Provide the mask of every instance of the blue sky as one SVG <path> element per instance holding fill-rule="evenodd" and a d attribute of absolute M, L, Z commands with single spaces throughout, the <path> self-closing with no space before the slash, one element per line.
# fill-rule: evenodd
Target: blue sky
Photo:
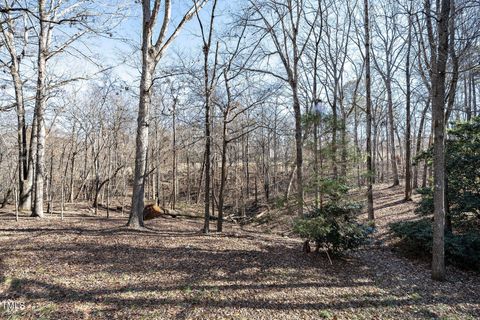
<path fill-rule="evenodd" d="M 124 38 L 126 42 L 117 39 L 99 38 L 92 38 L 88 44 L 101 60 L 105 61 L 107 65 L 117 65 L 114 72 L 122 79 L 128 81 L 134 81 L 139 75 L 138 67 L 140 63 L 139 49 L 141 38 L 141 31 L 142 15 L 140 3 L 136 3 L 127 7 L 127 16 L 119 26 L 112 30 L 116 38 Z M 187 23 L 172 45 L 168 48 L 166 57 L 159 63 L 160 68 L 163 62 L 168 61 L 174 52 L 179 51 L 188 55 L 197 55 L 201 53 L 201 45 L 200 31 L 197 18 L 195 17 Z M 237 10 L 245 0 L 234 1 L 228 0 L 218 0 L 216 14 L 215 27 L 217 31 L 221 31 L 229 16 L 228 12 L 232 10 Z M 172 9 L 172 23 L 169 29 L 171 33 L 174 27 L 193 3 L 189 0 L 173 0 Z M 212 7 L 212 1 L 201 10 L 200 16 L 205 28 L 209 22 L 209 17 Z M 126 63 L 119 65 L 122 58 L 127 58 Z"/>

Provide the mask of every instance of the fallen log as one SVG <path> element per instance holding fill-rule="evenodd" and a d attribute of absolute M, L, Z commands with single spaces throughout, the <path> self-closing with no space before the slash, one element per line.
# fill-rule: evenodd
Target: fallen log
<path fill-rule="evenodd" d="M 164 208 L 154 204 L 150 205 L 147 205 L 144 209 L 144 213 L 143 211 L 145 221 L 155 219 L 155 218 L 169 216 L 173 218 L 181 217 L 185 218 L 196 219 L 204 219 L 204 216 L 195 215 L 191 214 L 183 213 L 176 210 Z M 218 218 L 214 216 L 210 216 L 210 220 L 213 221 L 217 220 Z"/>

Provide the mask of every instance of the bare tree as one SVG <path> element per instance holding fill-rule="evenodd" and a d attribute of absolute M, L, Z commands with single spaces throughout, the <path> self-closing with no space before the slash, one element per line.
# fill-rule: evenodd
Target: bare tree
<path fill-rule="evenodd" d="M 208 1 L 204 0 L 195 1 L 193 6 L 185 13 L 178 24 L 176 24 L 172 32 L 168 35 L 168 27 L 172 24 L 171 17 L 171 0 L 166 0 L 162 6 L 160 0 L 155 0 L 152 7 L 151 0 L 142 0 L 142 6 L 143 19 L 142 28 L 142 66 L 139 96 L 139 106 L 137 122 L 136 148 L 135 157 L 135 168 L 133 184 L 132 203 L 128 226 L 134 228 L 143 227 L 144 192 L 145 184 L 145 179 L 147 172 L 147 165 L 149 110 L 151 105 L 152 89 L 154 78 L 155 69 L 160 60 L 164 55 L 167 49 L 178 35 L 184 26 Z M 159 19 L 162 10 L 163 12 L 163 19 L 158 35 L 156 35 L 155 28 Z M 156 40 L 153 42 L 154 35 Z"/>
<path fill-rule="evenodd" d="M 29 27 L 26 13 L 22 13 L 13 15 L 8 1 L 4 0 L 3 4 L 2 21 L 0 28 L 3 42 L 9 54 L 9 62 L 3 61 L 1 62 L 8 67 L 11 76 L 15 94 L 15 104 L 17 116 L 18 159 L 19 190 L 19 208 L 22 210 L 31 210 L 32 181 L 33 175 L 30 171 L 27 143 L 27 129 L 25 105 L 24 90 L 24 80 L 22 76 L 21 69 L 22 60 L 25 56 L 27 47 L 29 43 Z"/>
<path fill-rule="evenodd" d="M 402 53 L 404 42 L 400 35 L 398 16 L 397 12 L 396 1 L 387 1 L 379 6 L 385 11 L 379 18 L 373 20 L 377 22 L 372 25 L 375 27 L 377 37 L 380 44 L 380 48 L 373 48 L 372 53 L 374 63 L 385 85 L 387 98 L 389 132 L 388 132 L 390 148 L 391 153 L 390 158 L 393 177 L 393 186 L 399 185 L 399 177 L 397 163 L 397 158 L 395 141 L 394 108 L 392 86 L 395 74 L 399 67 L 398 60 L 402 57 Z M 383 23 L 376 20 L 382 20 L 383 17 Z"/>
<path fill-rule="evenodd" d="M 211 131 L 211 118 L 213 110 L 211 102 L 213 92 L 216 81 L 217 61 L 218 55 L 219 43 L 217 42 L 214 54 L 214 62 L 210 71 L 209 55 L 210 55 L 213 36 L 215 12 L 217 4 L 217 0 L 214 0 L 209 21 L 208 31 L 204 30 L 203 24 L 197 12 L 197 20 L 198 20 L 201 32 L 203 44 L 203 85 L 204 93 L 205 131 L 205 153 L 204 151 L 205 173 L 204 200 L 204 223 L 203 232 L 207 234 L 209 233 L 210 214 L 210 200 L 214 200 L 213 192 L 214 188 L 210 186 L 211 174 L 211 146 L 212 142 Z"/>
<path fill-rule="evenodd" d="M 297 195 L 298 214 L 303 215 L 304 195 L 303 168 L 303 152 L 302 113 L 300 100 L 299 87 L 300 72 L 299 69 L 300 61 L 310 40 L 313 30 L 320 15 L 320 7 L 309 15 L 306 11 L 306 1 L 302 0 L 296 1 L 288 0 L 283 3 L 271 0 L 249 0 L 250 8 L 253 14 L 250 18 L 252 26 L 263 31 L 265 35 L 269 37 L 273 44 L 274 48 L 274 52 L 280 59 L 284 74 L 280 74 L 275 71 L 256 68 L 250 68 L 250 70 L 261 72 L 281 80 L 288 84 L 291 90 L 292 105 L 294 113 L 295 125 Z M 309 23 L 305 23 L 306 19 L 310 19 Z M 269 57 L 269 53 L 265 56 Z"/>

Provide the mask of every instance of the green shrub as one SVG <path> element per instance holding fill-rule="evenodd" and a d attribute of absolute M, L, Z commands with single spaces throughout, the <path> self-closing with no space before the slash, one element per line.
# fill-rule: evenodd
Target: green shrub
<path fill-rule="evenodd" d="M 446 180 L 446 219 L 445 246 L 445 255 L 447 262 L 461 267 L 474 269 L 480 271 L 480 234 L 479 230 L 480 214 L 480 117 L 475 117 L 469 122 L 457 122 L 448 132 L 448 138 L 446 142 L 445 162 Z M 403 240 L 412 252 L 427 254 L 431 253 L 432 243 L 432 223 L 430 218 L 434 210 L 432 188 L 417 189 L 422 198 L 415 211 L 418 215 L 429 217 L 417 221 L 401 222 L 395 223 L 390 226 L 392 231 Z M 415 161 L 424 160 L 431 166 L 432 162 L 432 147 L 417 156 Z"/>
<path fill-rule="evenodd" d="M 355 218 L 359 211 L 361 206 L 355 203 L 350 203 L 342 204 L 332 202 L 320 209 L 311 211 L 304 217 L 295 220 L 293 228 L 294 232 L 306 240 L 315 242 L 319 248 L 323 248 L 334 254 L 347 250 L 356 248 L 364 243 L 367 239 L 369 234 L 373 232 L 373 228 L 358 223 Z"/>
<path fill-rule="evenodd" d="M 445 256 L 447 262 L 461 267 L 480 271 L 480 234 L 477 232 L 470 232 L 462 234 L 455 234 L 450 232 L 446 232 L 445 237 Z M 391 231 L 397 236 L 401 238 L 410 251 L 420 254 L 430 254 L 432 247 L 432 224 L 429 218 L 419 220 L 415 221 L 397 222 L 390 225 Z"/>
<path fill-rule="evenodd" d="M 432 224 L 430 219 L 422 219 L 415 221 L 402 221 L 393 223 L 389 226 L 391 231 L 397 236 L 401 238 L 409 247 L 414 248 L 417 253 L 423 253 L 431 251 L 432 245 Z"/>
<path fill-rule="evenodd" d="M 471 121 L 455 123 L 453 127 L 448 130 L 448 138 L 446 142 L 445 160 L 446 180 L 446 192 L 447 214 L 453 222 L 460 222 L 472 219 L 480 219 L 480 117 L 474 117 Z M 418 214 L 429 214 L 433 213 L 433 192 L 431 188 L 426 188 L 418 190 L 422 197 L 420 204 L 416 211 Z M 423 159 L 431 166 L 433 156 L 432 147 L 416 156 L 415 163 Z"/>
<path fill-rule="evenodd" d="M 416 189 L 417 193 L 421 195 L 421 199 L 416 209 L 415 208 L 415 213 L 422 215 L 428 215 L 432 214 L 434 209 L 433 196 L 433 189 L 429 187 L 425 187 L 427 188 L 422 188 Z"/>
<path fill-rule="evenodd" d="M 450 261 L 452 263 L 464 268 L 472 269 L 480 272 L 480 234 L 477 232 L 469 232 L 461 235 L 457 235 L 449 234 L 446 238 L 445 249 L 447 257 Z"/>

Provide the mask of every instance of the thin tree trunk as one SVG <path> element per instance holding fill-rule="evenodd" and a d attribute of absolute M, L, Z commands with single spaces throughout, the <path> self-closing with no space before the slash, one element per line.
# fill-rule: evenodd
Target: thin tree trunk
<path fill-rule="evenodd" d="M 342 119 L 341 136 L 342 151 L 341 156 L 341 172 L 340 176 L 344 179 L 346 180 L 347 178 L 347 143 L 346 114 L 344 114 Z"/>
<path fill-rule="evenodd" d="M 210 185 L 211 163 L 211 147 L 210 120 L 210 99 L 208 91 L 208 53 L 205 56 L 205 83 L 207 91 L 205 100 L 205 176 L 204 199 L 204 223 L 203 231 L 206 235 L 209 233 L 210 211 Z"/>
<path fill-rule="evenodd" d="M 173 106 L 172 123 L 173 130 L 172 135 L 172 142 L 173 144 L 172 149 L 173 153 L 172 166 L 172 203 L 171 207 L 174 211 L 175 210 L 177 198 L 177 156 L 176 135 L 176 98 L 174 98 Z"/>
<path fill-rule="evenodd" d="M 223 229 L 223 216 L 224 196 L 224 192 L 227 176 L 226 160 L 227 160 L 226 154 L 227 152 L 227 136 L 226 138 L 227 130 L 227 120 L 225 115 L 223 120 L 222 141 L 221 167 L 221 176 L 219 194 L 218 216 L 217 223 L 217 231 L 222 233 Z"/>
<path fill-rule="evenodd" d="M 334 101 L 332 107 L 332 116 L 333 120 L 332 125 L 332 139 L 331 148 L 330 153 L 331 151 L 332 171 L 332 175 L 334 179 L 338 179 L 337 153 L 337 138 L 338 126 L 337 103 L 337 96 L 336 98 L 337 92 L 337 84 L 335 84 L 334 95 Z"/>
<path fill-rule="evenodd" d="M 430 103 L 430 97 L 429 97 L 423 110 L 422 111 L 419 127 L 418 134 L 417 132 L 416 149 L 416 157 L 420 154 L 422 142 L 423 137 L 422 136 L 424 129 L 425 119 Z M 418 162 L 415 166 L 413 185 L 413 188 L 418 188 L 419 163 L 418 165 Z"/>
<path fill-rule="evenodd" d="M 361 152 L 359 143 L 358 126 L 358 111 L 356 105 L 356 103 L 354 103 L 354 134 L 355 154 L 356 172 L 357 186 L 360 188 L 362 184 L 360 176 L 360 162 Z"/>
<path fill-rule="evenodd" d="M 476 75 L 475 73 L 471 73 L 471 86 L 472 90 L 471 90 L 472 104 L 471 109 L 472 107 L 473 114 L 475 117 L 479 115 L 477 108 L 476 93 L 475 77 Z"/>
<path fill-rule="evenodd" d="M 200 200 L 201 196 L 203 178 L 205 170 L 205 164 L 206 156 L 204 151 L 203 161 L 201 166 L 200 175 L 198 182 L 196 204 L 198 204 Z"/>
<path fill-rule="evenodd" d="M 465 73 L 464 80 L 464 103 L 465 107 L 466 119 L 468 121 L 470 121 L 472 116 L 471 99 L 471 94 L 467 94 L 470 92 L 471 92 L 471 86 L 470 77 L 466 74 Z M 468 83 L 468 87 L 467 85 Z"/>
<path fill-rule="evenodd" d="M 28 158 L 29 158 L 28 165 L 28 177 L 27 179 L 31 189 L 30 191 L 31 205 L 31 211 L 33 212 L 34 197 L 35 193 L 35 182 L 34 184 L 36 165 L 36 158 L 37 136 L 37 118 L 35 113 L 33 118 L 31 131 L 30 138 Z"/>
<path fill-rule="evenodd" d="M 408 24 L 408 32 L 406 60 L 405 68 L 406 86 L 406 122 L 405 145 L 406 154 L 405 157 L 405 186 L 404 201 L 410 201 L 412 194 L 411 171 L 411 97 L 410 74 L 410 60 L 411 42 L 412 22 L 412 18 L 409 11 Z"/>
<path fill-rule="evenodd" d="M 47 191 L 48 189 L 47 195 L 47 199 L 48 203 L 47 208 L 47 213 L 52 214 L 53 212 L 53 163 L 54 159 L 53 150 L 51 151 L 50 162 L 50 166 L 48 182 L 48 186 Z"/>
<path fill-rule="evenodd" d="M 391 81 L 389 78 L 386 84 L 387 91 L 388 109 L 388 118 L 389 128 L 390 158 L 392 170 L 393 187 L 399 185 L 399 177 L 398 173 L 397 160 L 395 142 L 395 133 L 393 107 L 393 101 L 391 85 Z"/>

